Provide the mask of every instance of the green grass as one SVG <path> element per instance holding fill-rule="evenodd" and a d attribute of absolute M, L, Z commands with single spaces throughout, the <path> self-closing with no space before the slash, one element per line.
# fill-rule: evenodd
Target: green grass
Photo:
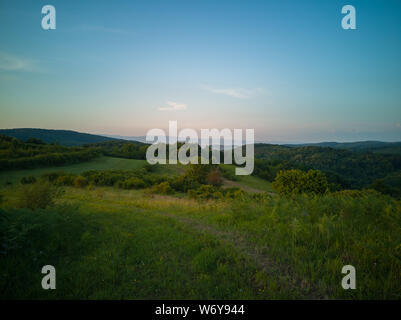
<path fill-rule="evenodd" d="M 52 172 L 63 171 L 67 173 L 79 174 L 86 171 L 93 170 L 129 170 L 143 167 L 147 162 L 144 160 L 140 160 L 119 158 L 109 157 L 99 157 L 94 160 L 86 162 L 75 164 L 53 167 L 30 169 L 16 170 L 10 171 L 0 172 L 0 185 L 3 185 L 7 182 L 15 183 L 20 181 L 22 177 L 31 176 L 37 177 L 43 174 Z"/>
<path fill-rule="evenodd" d="M 0 282 L 0 298 L 37 299 L 250 299 L 292 296 L 291 292 L 285 287 L 276 292 L 267 292 L 259 288 L 258 271 L 249 259 L 230 246 L 208 233 L 195 231 L 173 218 L 154 210 L 145 209 L 134 205 L 131 199 L 138 200 L 143 199 L 138 191 L 126 192 L 103 188 L 93 191 L 68 189 L 65 198 L 57 208 L 36 211 L 8 209 L 7 214 L 10 223 L 20 231 L 9 242 L 9 251 L 6 256 L 0 256 L 1 273 Z M 57 273 L 57 289 L 46 291 L 41 288 L 41 267 L 48 264 L 53 265 Z"/>
<path fill-rule="evenodd" d="M 237 186 L 244 190 L 244 191 L 251 192 L 258 190 L 261 191 L 269 192 L 273 192 L 273 190 L 270 182 L 268 181 L 255 176 L 249 175 L 242 175 L 244 176 L 237 175 L 239 176 L 235 176 L 237 180 L 233 182 L 235 183 L 231 183 L 231 186 Z M 220 166 L 227 170 L 233 175 L 235 175 L 235 165 L 220 164 Z M 252 189 L 256 189 L 257 190 L 252 190 Z"/>
<path fill-rule="evenodd" d="M 262 200 L 196 201 L 182 194 L 178 196 L 149 195 L 142 190 L 123 190 L 110 187 L 67 188 L 54 207 L 42 210 L 17 209 L 20 185 L 16 183 L 0 189 L 3 200 L 0 213 L 0 298 L 49 299 L 292 299 L 401 299 L 401 201 L 372 192 L 347 191 L 321 196 L 299 196 L 291 198 L 276 196 L 266 197 Z M 47 291 L 41 289 L 41 267 L 46 264 L 55 265 L 57 272 L 57 290 Z M 357 290 L 343 290 L 341 286 L 342 267 L 349 264 L 356 268 Z M 246 189 L 268 190 L 269 184 L 256 177 L 242 176 L 235 183 Z M 152 174 L 178 175 L 183 169 L 179 166 L 159 166 Z M 107 163 L 109 169 L 130 169 L 120 167 L 119 158 L 102 158 L 103 166 Z M 145 162 L 126 160 L 125 165 L 140 167 Z M 82 172 L 93 168 L 90 163 L 77 165 Z M 33 175 L 32 170 L 24 175 Z"/>

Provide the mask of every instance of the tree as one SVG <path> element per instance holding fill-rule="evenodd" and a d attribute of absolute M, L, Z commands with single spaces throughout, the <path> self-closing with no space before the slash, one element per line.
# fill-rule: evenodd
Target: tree
<path fill-rule="evenodd" d="M 312 194 L 325 194 L 328 190 L 328 184 L 326 176 L 322 172 L 318 170 L 310 170 L 306 172 L 299 170 L 293 169 L 291 170 L 280 171 L 277 175 L 273 183 L 273 187 L 277 192 L 278 194 L 287 196 L 297 194 L 301 194 L 305 193 Z"/>

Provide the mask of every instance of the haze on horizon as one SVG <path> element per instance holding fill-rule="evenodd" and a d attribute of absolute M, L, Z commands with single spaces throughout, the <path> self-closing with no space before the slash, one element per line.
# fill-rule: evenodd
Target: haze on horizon
<path fill-rule="evenodd" d="M 151 128 L 167 129 L 169 120 L 177 120 L 180 129 L 223 128 L 254 128 L 256 141 L 291 143 L 331 141 L 343 142 L 368 140 L 401 141 L 401 2 L 372 0 L 328 1 L 311 0 L 217 1 L 101 1 L 87 0 L 77 3 L 58 0 L 45 1 L 22 1 L 0 0 L 0 128 L 34 128 L 65 129 L 98 134 L 129 136 L 143 136 Z M 51 3 L 57 11 L 57 30 L 45 31 L 41 28 L 41 7 Z M 341 7 L 350 3 L 356 8 L 357 30 L 341 29 Z"/>

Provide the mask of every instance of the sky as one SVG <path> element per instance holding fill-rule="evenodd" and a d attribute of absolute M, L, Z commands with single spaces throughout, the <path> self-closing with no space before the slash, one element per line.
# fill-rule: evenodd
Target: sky
<path fill-rule="evenodd" d="M 177 120 L 179 128 L 206 129 L 238 128 L 255 130 L 255 138 L 259 141 L 282 143 L 376 140 L 401 142 L 401 0 L 304 0 L 250 0 L 130 1 L 74 0 L 18 1 L 0 0 L 0 128 L 32 128 L 67 129 L 90 133 L 129 136 L 144 136 L 148 130 L 155 128 L 167 129 L 169 120 Z M 345 30 L 341 27 L 342 7 L 349 4 L 356 8 L 356 30 Z M 42 30 L 42 6 L 52 4 L 56 10 L 56 30 Z"/>

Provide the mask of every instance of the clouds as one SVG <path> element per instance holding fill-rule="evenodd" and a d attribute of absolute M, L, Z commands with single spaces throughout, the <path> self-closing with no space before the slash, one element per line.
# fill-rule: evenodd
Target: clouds
<path fill-rule="evenodd" d="M 163 111 L 174 111 L 185 110 L 187 109 L 187 105 L 185 104 L 168 101 L 167 104 L 168 106 L 158 108 L 158 110 Z"/>
<path fill-rule="evenodd" d="M 29 59 L 19 57 L 15 55 L 6 53 L 0 51 L 0 71 L 10 71 L 31 72 L 35 72 L 39 71 L 39 70 L 35 62 Z"/>
<path fill-rule="evenodd" d="M 233 98 L 242 99 L 247 99 L 258 95 L 262 93 L 263 93 L 263 89 L 259 88 L 250 89 L 240 88 L 214 88 L 210 86 L 202 86 L 202 90 L 203 89 L 210 92 L 215 94 L 219 94 L 229 96 Z"/>

